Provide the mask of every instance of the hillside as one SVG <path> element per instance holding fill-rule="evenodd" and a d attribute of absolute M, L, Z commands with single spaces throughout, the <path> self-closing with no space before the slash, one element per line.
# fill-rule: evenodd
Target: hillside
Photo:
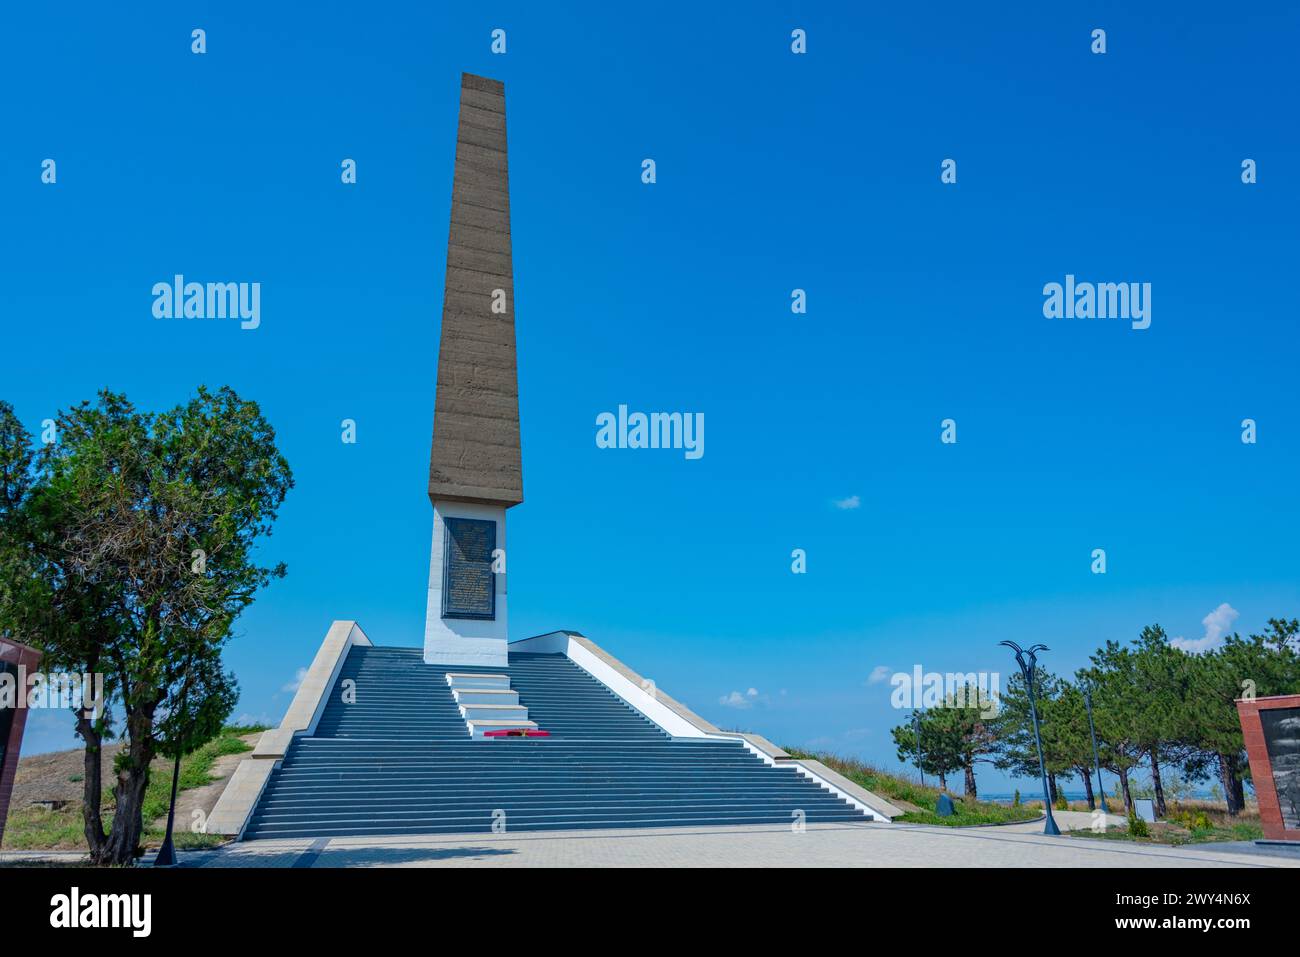
<path fill-rule="evenodd" d="M 1041 816 L 1041 810 L 1024 805 L 1014 806 L 967 799 L 948 791 L 956 812 L 950 817 L 940 817 L 935 811 L 940 789 L 922 785 L 917 781 L 872 766 L 858 760 L 824 753 L 813 753 L 794 748 L 785 748 L 793 757 L 817 760 L 870 791 L 885 798 L 906 812 L 895 822 L 931 824 L 956 827 L 975 825 L 1010 823 L 1035 819 Z"/>
<path fill-rule="evenodd" d="M 21 757 L 1 850 L 85 850 L 82 814 L 84 752 L 78 749 Z M 189 831 L 194 811 L 209 813 L 243 754 L 253 748 L 263 728 L 245 726 L 225 728 L 220 736 L 183 759 L 177 806 L 175 841 L 178 847 L 202 847 L 220 843 L 223 839 Z M 157 847 L 163 839 L 172 777 L 172 761 L 160 757 L 153 762 L 145 804 L 146 825 L 142 840 L 145 847 Z M 110 825 L 112 810 L 112 763 L 122 744 L 113 742 L 104 747 L 102 757 L 105 828 Z M 43 807 L 33 802 L 53 802 L 54 807 Z"/>

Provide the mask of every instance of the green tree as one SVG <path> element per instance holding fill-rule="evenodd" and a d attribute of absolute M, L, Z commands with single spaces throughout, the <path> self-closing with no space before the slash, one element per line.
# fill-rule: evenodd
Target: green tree
<path fill-rule="evenodd" d="M 1141 703 L 1137 660 L 1133 651 L 1112 640 L 1091 656 L 1093 667 L 1081 673 L 1091 686 L 1100 757 L 1103 766 L 1117 775 L 1126 811 L 1131 812 L 1133 807 L 1130 773 L 1144 755 L 1149 736 L 1143 724 L 1147 712 Z"/>
<path fill-rule="evenodd" d="M 940 789 L 947 790 L 947 775 L 963 768 L 960 738 L 954 732 L 953 726 L 942 717 L 943 708 L 934 708 L 920 713 L 920 768 L 923 774 L 929 774 L 939 779 Z M 916 766 L 918 744 L 913 722 L 891 728 L 891 734 L 896 745 L 898 758 L 903 763 Z"/>
<path fill-rule="evenodd" d="M 964 796 L 971 798 L 978 798 L 975 768 L 978 763 L 991 762 L 996 743 L 994 731 L 996 712 L 995 702 L 975 684 L 968 684 L 957 688 L 945 696 L 944 707 L 939 717 L 941 725 L 954 740 L 964 778 Z"/>
<path fill-rule="evenodd" d="M 923 712 L 921 720 L 921 737 L 924 754 L 922 769 L 940 778 L 940 788 L 947 788 L 947 774 L 960 770 L 964 776 L 964 795 L 974 798 L 978 796 L 975 769 L 978 763 L 989 760 L 995 745 L 994 730 L 991 717 L 995 710 L 992 700 L 974 684 L 959 686 L 945 694 L 942 706 Z M 916 741 L 914 727 L 909 723 L 892 729 L 900 761 L 914 763 L 916 759 Z"/>
<path fill-rule="evenodd" d="M 1194 733 L 1190 708 L 1192 665 L 1188 654 L 1170 645 L 1165 631 L 1159 624 L 1145 626 L 1133 646 L 1134 707 L 1139 715 L 1139 743 L 1149 762 L 1156 815 L 1164 817 L 1168 812 L 1161 770 L 1164 763 L 1183 764 L 1191 752 L 1190 739 Z"/>
<path fill-rule="evenodd" d="M 1243 780 L 1249 773 L 1236 701 L 1249 695 L 1260 696 L 1290 694 L 1300 692 L 1300 656 L 1296 646 L 1300 623 L 1295 619 L 1269 619 L 1267 631 L 1244 638 L 1234 632 L 1216 651 L 1189 657 L 1188 752 L 1184 759 L 1184 772 L 1198 778 L 1209 772 L 1217 777 L 1228 812 L 1236 816 L 1244 807 Z"/>
<path fill-rule="evenodd" d="M 235 701 L 234 678 L 220 669 L 220 654 L 235 621 L 261 588 L 284 573 L 284 566 L 262 567 L 254 559 L 255 544 L 268 534 L 293 478 L 258 407 L 225 387 L 214 392 L 201 387 L 191 400 L 163 414 L 139 413 L 124 396 L 103 391 L 95 404 L 83 403 L 57 416 L 57 439 L 28 461 L 26 483 L 12 482 L 19 494 L 3 497 L 4 520 L 20 537 L 0 569 L 0 629 L 43 648 L 49 667 L 104 673 L 107 705 L 99 717 L 78 713 L 77 730 L 85 745 L 84 826 L 93 862 L 125 865 L 137 856 L 150 761 L 157 755 L 191 750 L 217 730 Z M 100 805 L 100 749 L 106 737 L 123 731 L 127 741 L 114 763 L 114 813 L 111 828 L 104 830 Z M 0 425 L 18 442 L 28 437 L 0 414 Z"/>
<path fill-rule="evenodd" d="M 74 710 L 75 731 L 84 743 L 83 794 L 83 830 L 91 851 L 103 843 L 101 821 L 102 770 L 101 745 L 112 738 L 112 700 L 116 697 L 117 673 L 106 667 L 105 651 L 119 634 L 119 615 L 114 597 L 106 584 L 78 575 L 73 555 L 63 547 L 64 533 L 74 522 L 74 501 L 56 496 L 40 484 L 30 437 L 8 403 L 0 402 L 0 481 L 0 633 L 43 649 L 42 667 L 47 671 L 103 675 L 106 699 L 98 711 Z M 98 426 L 108 447 L 112 436 L 121 436 L 127 418 L 116 404 L 100 409 Z"/>
<path fill-rule="evenodd" d="M 30 436 L 16 415 L 10 403 L 0 400 L 0 609 L 23 600 L 33 569 L 25 529 L 25 519 L 20 506 L 26 499 L 30 486 L 33 455 Z"/>
<path fill-rule="evenodd" d="M 1085 797 L 1090 809 L 1095 808 L 1096 798 L 1092 787 L 1093 756 L 1083 695 L 1080 687 L 1062 678 L 1056 684 L 1049 700 L 1044 723 L 1045 748 L 1050 756 L 1050 763 L 1065 778 L 1079 778 L 1084 785 Z"/>
<path fill-rule="evenodd" d="M 1047 773 L 1048 799 L 1055 804 L 1059 793 L 1059 779 L 1072 777 L 1075 772 L 1074 744 L 1071 718 L 1062 698 L 1069 685 L 1040 665 L 1034 671 L 1035 702 L 1037 706 L 1043 750 L 1043 765 Z M 1017 673 L 1012 675 L 999 699 L 998 715 L 994 724 L 996 747 L 994 766 L 1014 776 L 1038 780 L 1040 776 L 1039 755 L 1034 735 L 1029 698 L 1023 677 Z"/>

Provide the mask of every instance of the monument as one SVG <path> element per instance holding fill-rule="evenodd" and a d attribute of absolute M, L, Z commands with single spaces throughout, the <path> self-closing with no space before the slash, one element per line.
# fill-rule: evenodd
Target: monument
<path fill-rule="evenodd" d="M 354 620 L 333 621 L 279 726 L 264 733 L 249 757 L 241 761 L 207 819 L 207 832 L 250 838 L 473 832 L 498 832 L 508 816 L 510 830 L 672 826 L 887 820 L 902 812 L 817 762 L 799 760 L 753 734 L 720 731 L 576 631 L 558 630 L 513 640 L 507 655 L 506 511 L 523 501 L 503 87 L 495 81 L 464 74 L 462 82 L 428 491 L 435 515 L 423 648 L 375 645 Z"/>
<path fill-rule="evenodd" d="M 434 516 L 423 660 L 429 664 L 505 666 L 507 662 L 506 510 L 523 501 L 515 337 L 504 90 L 502 82 L 462 73 L 428 490 Z"/>

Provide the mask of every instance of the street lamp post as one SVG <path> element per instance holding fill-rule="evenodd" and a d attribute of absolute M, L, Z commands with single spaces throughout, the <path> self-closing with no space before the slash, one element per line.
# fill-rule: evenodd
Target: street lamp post
<path fill-rule="evenodd" d="M 1059 835 L 1060 831 L 1053 817 L 1049 793 L 1045 762 L 1035 698 L 1034 678 L 1037 652 L 1050 650 L 1046 645 L 1036 644 L 1027 649 L 1022 649 L 1012 641 L 1003 641 L 999 643 L 1012 649 L 1026 684 L 1030 706 L 1031 714 L 1040 767 L 1040 773 L 1043 789 L 1045 816 L 1045 824 L 1044 835 Z"/>
<path fill-rule="evenodd" d="M 178 744 L 174 763 L 170 802 L 164 840 L 154 861 L 154 866 L 175 866 L 177 862 L 173 838 L 175 812 L 181 761 L 181 748 Z M 185 678 L 180 695 L 179 710 L 183 719 L 192 675 L 193 655 L 186 662 Z"/>
<path fill-rule="evenodd" d="M 1093 718 L 1090 685 L 1085 682 L 1083 688 L 1092 746 L 1101 807 L 1103 813 L 1109 814 L 1102 777 Z"/>
<path fill-rule="evenodd" d="M 179 750 L 174 762 L 171 796 L 164 841 L 154 861 L 154 866 L 174 866 L 177 862 L 173 839 L 173 833 L 176 801 L 181 760 Z"/>
<path fill-rule="evenodd" d="M 919 711 L 914 711 L 913 716 L 914 737 L 915 737 L 917 761 L 918 770 L 920 774 L 922 787 L 924 787 L 924 775 L 922 757 L 920 719 L 920 715 Z"/>

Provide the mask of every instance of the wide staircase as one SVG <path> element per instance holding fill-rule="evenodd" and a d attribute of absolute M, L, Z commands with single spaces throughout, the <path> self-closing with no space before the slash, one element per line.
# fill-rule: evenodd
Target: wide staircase
<path fill-rule="evenodd" d="M 531 720 L 550 737 L 472 740 L 446 680 L 447 667 L 424 665 L 419 648 L 353 646 L 348 654 L 313 737 L 297 737 L 265 788 L 244 835 L 248 838 L 483 832 L 533 830 L 863 821 L 867 816 L 795 770 L 767 765 L 737 741 L 672 739 L 563 655 L 511 653 L 508 668 L 455 667 L 452 671 L 507 674 Z"/>

